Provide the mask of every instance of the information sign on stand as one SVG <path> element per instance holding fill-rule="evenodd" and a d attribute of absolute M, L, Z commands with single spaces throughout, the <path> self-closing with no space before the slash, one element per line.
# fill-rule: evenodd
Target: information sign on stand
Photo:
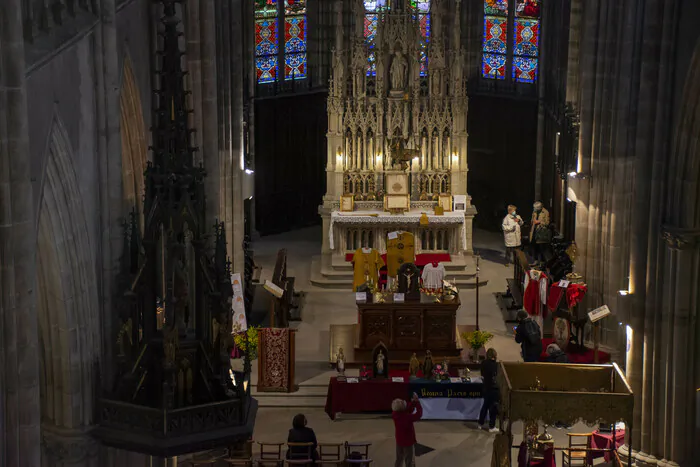
<path fill-rule="evenodd" d="M 610 315 L 612 313 L 606 304 L 600 307 L 593 310 L 588 313 L 588 317 L 594 326 L 594 363 L 597 364 L 599 363 L 599 344 L 600 336 L 599 338 L 600 330 L 599 325 L 600 325 L 599 321 L 604 318 Z"/>
<path fill-rule="evenodd" d="M 356 302 L 363 303 L 365 303 L 367 300 L 367 293 L 365 292 L 356 292 Z"/>
<path fill-rule="evenodd" d="M 565 289 L 569 287 L 570 283 L 568 280 L 561 280 L 560 282 L 559 280 L 558 286 Z"/>
<path fill-rule="evenodd" d="M 394 303 L 404 303 L 405 299 L 405 297 L 404 293 L 394 293 L 393 295 L 393 299 Z"/>
<path fill-rule="evenodd" d="M 592 323 L 595 323 L 611 314 L 611 312 L 607 305 L 604 305 L 600 307 L 593 310 L 588 313 L 589 318 Z"/>

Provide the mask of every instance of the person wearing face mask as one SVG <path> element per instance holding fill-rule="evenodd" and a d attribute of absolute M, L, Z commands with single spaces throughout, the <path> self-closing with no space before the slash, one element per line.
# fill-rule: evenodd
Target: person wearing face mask
<path fill-rule="evenodd" d="M 540 201 L 538 201 L 533 204 L 533 210 L 530 235 L 530 242 L 533 247 L 533 252 L 535 257 L 535 261 L 541 262 L 545 262 L 544 252 L 546 247 L 551 241 L 549 226 L 550 222 L 549 212 L 545 209 Z"/>
<path fill-rule="evenodd" d="M 508 214 L 503 218 L 502 229 L 504 233 L 504 238 L 506 250 L 505 255 L 506 262 L 505 264 L 506 268 L 510 262 L 515 263 L 515 250 L 521 246 L 521 228 L 523 221 L 516 211 L 516 206 L 512 205 L 508 205 Z"/>

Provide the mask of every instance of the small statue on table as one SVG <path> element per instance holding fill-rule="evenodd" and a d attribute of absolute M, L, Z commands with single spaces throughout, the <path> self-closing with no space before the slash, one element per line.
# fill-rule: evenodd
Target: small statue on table
<path fill-rule="evenodd" d="M 345 358 L 342 346 L 338 352 L 336 359 L 336 369 L 339 376 L 344 376 L 345 372 Z"/>
<path fill-rule="evenodd" d="M 418 360 L 415 352 L 414 351 L 410 360 L 409 365 L 409 380 L 413 380 L 417 379 L 417 373 L 420 368 L 420 364 L 419 360 Z"/>
<path fill-rule="evenodd" d="M 430 350 L 427 350 L 423 365 L 422 372 L 423 370 L 423 377 L 427 379 L 431 377 L 433 368 L 433 364 L 431 352 Z"/>
<path fill-rule="evenodd" d="M 385 356 L 381 350 L 377 356 L 376 362 L 377 375 L 381 375 L 384 376 L 385 370 L 384 364 L 385 360 Z"/>
<path fill-rule="evenodd" d="M 442 364 L 444 372 L 449 375 L 448 359 L 446 358 L 445 357 Z"/>
<path fill-rule="evenodd" d="M 388 377 L 389 368 L 388 351 L 387 347 L 381 342 L 374 347 L 372 355 L 373 370 L 374 378 L 382 379 Z"/>

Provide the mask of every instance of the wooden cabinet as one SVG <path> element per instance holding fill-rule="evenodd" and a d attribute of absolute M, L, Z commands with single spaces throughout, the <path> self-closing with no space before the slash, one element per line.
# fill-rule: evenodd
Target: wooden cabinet
<path fill-rule="evenodd" d="M 420 301 L 413 301 L 402 303 L 394 303 L 389 300 L 384 303 L 358 303 L 359 343 L 358 349 L 367 350 L 371 349 L 381 341 L 391 350 L 424 351 L 456 350 L 456 312 L 460 305 L 458 296 L 453 302 L 435 303 L 432 298 L 423 296 Z"/>

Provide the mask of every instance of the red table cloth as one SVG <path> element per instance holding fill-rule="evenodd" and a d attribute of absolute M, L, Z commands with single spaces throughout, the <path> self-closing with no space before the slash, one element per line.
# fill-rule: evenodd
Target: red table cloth
<path fill-rule="evenodd" d="M 613 447 L 613 433 L 602 433 L 598 431 L 593 432 L 591 440 L 591 448 L 596 449 L 605 449 L 608 450 L 604 452 L 596 451 L 588 453 L 588 462 L 592 465 L 593 459 L 597 458 L 604 457 L 605 462 L 611 462 L 613 457 L 610 449 L 617 449 L 623 445 L 625 440 L 625 430 L 615 430 L 615 446 Z"/>
<path fill-rule="evenodd" d="M 329 386 L 326 401 L 325 411 L 332 420 L 336 419 L 336 414 L 341 413 L 386 412 L 391 412 L 392 401 L 398 398 L 405 400 L 408 398 L 408 383 L 393 383 L 389 380 L 367 380 L 356 383 L 338 382 L 336 377 L 332 377 Z"/>

